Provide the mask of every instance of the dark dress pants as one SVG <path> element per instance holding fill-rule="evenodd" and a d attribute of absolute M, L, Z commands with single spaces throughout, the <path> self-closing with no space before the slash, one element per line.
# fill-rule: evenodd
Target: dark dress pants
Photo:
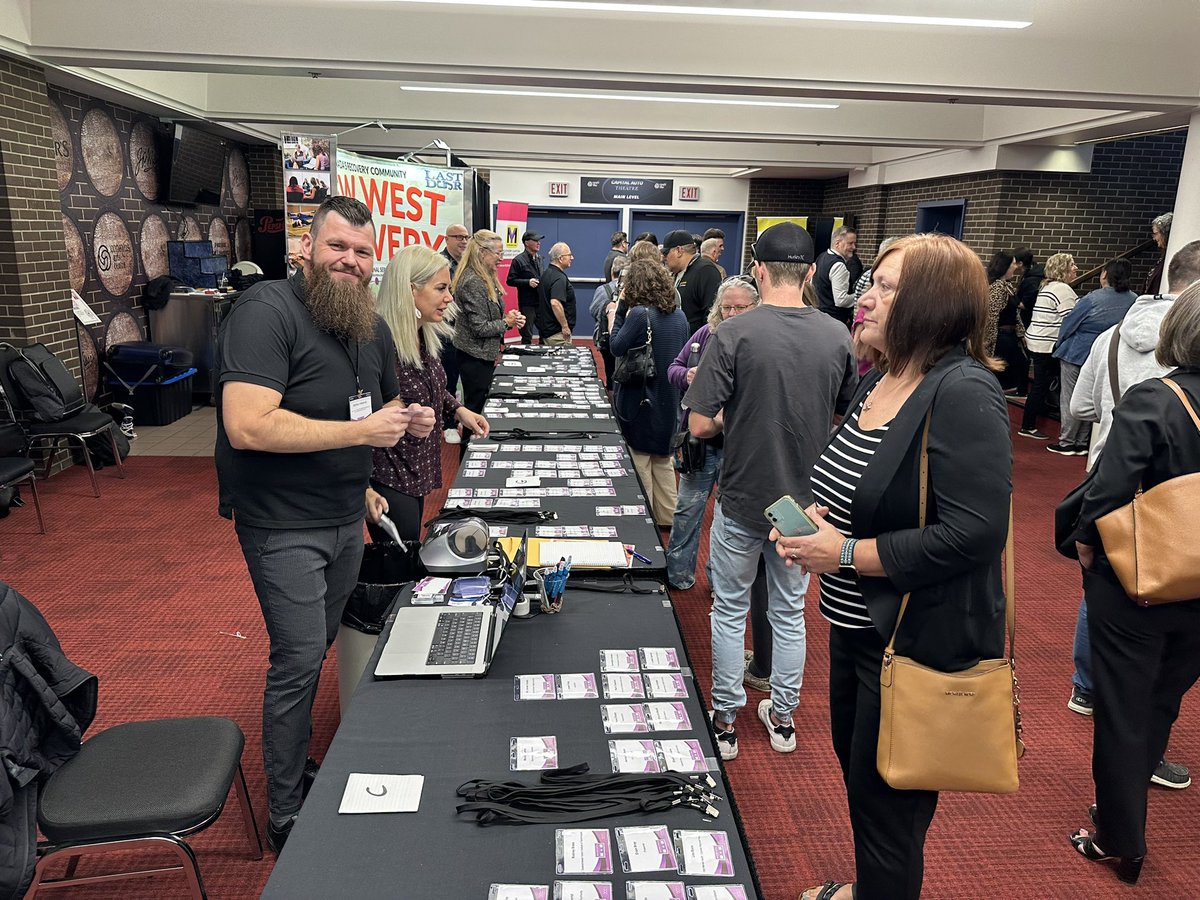
<path fill-rule="evenodd" d="M 1166 750 L 1171 728 L 1178 715 L 1183 695 L 1200 679 L 1200 600 L 1142 608 L 1129 599 L 1104 559 L 1100 559 L 1094 571 L 1084 571 L 1094 688 L 1094 743 L 1092 764 L 1098 819 L 1096 842 L 1106 853 L 1130 857 L 1144 856 L 1148 783 Z"/>
<path fill-rule="evenodd" d="M 1049 408 L 1048 400 L 1052 385 L 1059 375 L 1059 362 L 1052 354 L 1031 352 L 1034 373 L 1033 382 L 1029 390 L 1022 419 L 1021 429 L 1036 429 L 1038 416 L 1045 414 Z"/>
<path fill-rule="evenodd" d="M 1028 379 L 1029 361 L 1015 331 L 1002 331 L 998 332 L 995 354 L 1007 365 L 999 376 L 1003 389 L 1015 388 L 1018 395 L 1026 395 L 1028 391 Z"/>
<path fill-rule="evenodd" d="M 534 323 L 537 311 L 537 305 L 531 306 L 519 306 L 520 313 L 525 316 L 525 325 L 519 329 L 520 338 L 523 345 L 531 345 L 533 341 Z"/>
<path fill-rule="evenodd" d="M 408 542 L 420 540 L 424 501 L 424 497 L 415 497 L 401 492 L 372 478 L 369 485 L 384 497 L 388 504 L 387 516 L 395 525 L 401 540 Z M 373 543 L 391 542 L 391 538 L 383 529 L 368 522 L 367 529 Z"/>
<path fill-rule="evenodd" d="M 495 363 L 491 360 L 482 360 L 458 350 L 459 372 L 463 388 L 463 405 L 474 413 L 482 414 L 495 375 Z M 470 437 L 465 428 L 460 446 L 460 459 L 465 456 Z"/>
<path fill-rule="evenodd" d="M 937 792 L 896 790 L 887 785 L 878 773 L 876 762 L 880 715 L 879 678 L 885 644 L 875 628 L 853 629 L 830 625 L 830 710 L 832 742 L 843 772 L 854 838 L 856 866 L 856 900 L 916 900 L 920 897 L 923 874 L 923 850 L 925 838 L 939 799 Z"/>

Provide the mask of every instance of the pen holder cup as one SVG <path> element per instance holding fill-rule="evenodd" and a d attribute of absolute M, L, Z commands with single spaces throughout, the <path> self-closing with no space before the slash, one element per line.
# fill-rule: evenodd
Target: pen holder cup
<path fill-rule="evenodd" d="M 540 605 L 542 612 L 552 614 L 561 611 L 566 583 L 569 573 L 565 571 L 559 571 L 553 566 L 537 569 L 533 574 L 538 586 L 540 597 Z"/>

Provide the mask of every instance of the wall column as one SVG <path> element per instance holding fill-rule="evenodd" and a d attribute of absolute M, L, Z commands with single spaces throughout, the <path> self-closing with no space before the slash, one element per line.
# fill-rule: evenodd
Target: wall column
<path fill-rule="evenodd" d="M 1191 116 L 1173 211 L 1173 220 L 1166 255 L 1168 262 L 1178 250 L 1188 243 L 1200 239 L 1200 109 Z M 1166 266 L 1164 266 L 1163 280 L 1158 290 L 1166 290 Z"/>

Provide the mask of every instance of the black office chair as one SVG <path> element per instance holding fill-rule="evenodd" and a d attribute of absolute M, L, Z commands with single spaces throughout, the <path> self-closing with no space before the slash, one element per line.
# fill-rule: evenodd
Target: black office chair
<path fill-rule="evenodd" d="M 38 520 L 40 532 L 44 534 L 46 531 L 37 488 L 34 462 L 26 455 L 28 444 L 23 431 L 19 425 L 12 421 L 0 423 L 0 490 L 28 483 Z"/>
<path fill-rule="evenodd" d="M 241 765 L 244 735 L 234 721 L 216 716 L 134 722 L 115 726 L 84 742 L 79 753 L 51 776 L 39 799 L 38 824 L 48 843 L 39 845 L 34 879 L 25 900 L 32 900 L 42 891 L 144 875 L 183 871 L 192 897 L 203 900 L 206 894 L 196 858 L 185 837 L 205 829 L 219 818 L 232 785 L 238 799 L 254 859 L 262 859 L 263 852 Z M 178 865 L 107 874 L 76 876 L 80 856 L 154 847 L 168 849 L 178 857 Z M 62 878 L 46 879 L 49 864 L 63 855 L 69 860 Z"/>
<path fill-rule="evenodd" d="M 99 484 L 86 442 L 86 438 L 106 434 L 110 442 L 120 478 L 125 479 L 124 467 L 116 440 L 117 424 L 110 415 L 92 404 L 84 404 L 82 410 L 59 421 L 45 422 L 29 420 L 23 427 L 29 440 L 31 450 L 37 445 L 45 445 L 46 455 L 42 477 L 48 478 L 53 463 L 54 449 L 64 443 L 69 449 L 74 441 L 80 449 L 89 473 L 94 496 L 100 497 Z M 15 422 L 17 410 L 28 413 L 30 409 L 9 373 L 9 365 L 18 355 L 18 349 L 9 344 L 0 342 L 0 403 L 4 408 L 0 412 Z"/>

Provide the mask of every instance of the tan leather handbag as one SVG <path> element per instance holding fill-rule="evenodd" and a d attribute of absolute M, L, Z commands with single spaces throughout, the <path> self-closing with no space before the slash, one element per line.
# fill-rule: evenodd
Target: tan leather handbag
<path fill-rule="evenodd" d="M 894 652 L 895 639 L 911 595 L 904 595 L 895 628 L 884 653 L 880 677 L 881 715 L 876 764 L 882 779 L 893 788 L 904 790 L 960 791 L 1004 794 L 1015 792 L 1019 786 L 1017 761 L 1023 754 L 1019 692 L 1015 669 L 1015 620 L 1012 509 L 1010 500 L 1009 528 L 1005 551 L 1007 658 L 982 660 L 970 669 L 951 673 L 935 670 Z M 925 526 L 928 488 L 928 445 L 929 417 L 923 433 L 920 466 L 920 525 Z"/>
<path fill-rule="evenodd" d="M 1131 502 L 1097 519 L 1096 526 L 1100 534 L 1105 555 L 1129 597 L 1143 607 L 1200 598 L 1200 545 L 1196 541 L 1194 524 L 1200 507 L 1200 473 L 1192 473 L 1167 480 L 1144 492 L 1139 489 Z M 1168 377 L 1161 381 L 1176 394 L 1199 431 L 1200 419 L 1179 385 Z"/>

